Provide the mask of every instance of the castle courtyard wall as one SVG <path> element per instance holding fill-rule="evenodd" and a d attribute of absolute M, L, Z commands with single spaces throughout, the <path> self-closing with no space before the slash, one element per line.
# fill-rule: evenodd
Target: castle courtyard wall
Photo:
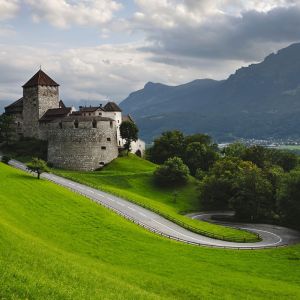
<path fill-rule="evenodd" d="M 118 152 L 116 131 L 115 124 L 105 121 L 107 122 L 98 122 L 97 128 L 91 128 L 90 122 L 82 123 L 79 124 L 78 128 L 74 128 L 73 123 L 67 122 L 57 126 L 62 126 L 62 128 L 53 128 L 48 130 L 48 161 L 56 167 L 65 169 L 74 170 L 90 171 L 101 167 L 118 157 Z"/>

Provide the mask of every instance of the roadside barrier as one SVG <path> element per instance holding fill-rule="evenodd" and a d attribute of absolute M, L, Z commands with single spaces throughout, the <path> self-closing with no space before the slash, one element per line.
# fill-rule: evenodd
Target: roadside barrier
<path fill-rule="evenodd" d="M 81 192 L 78 190 L 60 183 L 46 175 L 42 177 L 54 183 L 70 190 L 85 197 L 86 198 L 90 199 L 114 212 L 133 223 L 138 225 L 158 235 L 180 242 L 187 244 L 204 247 L 208 247 L 225 249 L 246 250 L 255 250 L 275 248 L 281 248 L 287 246 L 287 244 L 282 245 L 254 247 L 248 246 L 250 247 L 221 246 L 217 245 L 194 242 L 171 235 L 164 233 L 149 225 L 137 220 L 116 208 L 111 206 L 92 196 Z M 222 235 L 219 235 L 205 231 L 199 229 L 188 225 L 182 222 L 177 220 L 172 217 L 161 213 L 155 209 L 151 209 L 144 205 L 140 205 L 139 203 L 132 202 L 135 204 L 152 211 L 181 226 L 193 232 L 212 238 L 227 241 Z M 239 238 L 231 237 L 236 240 L 233 242 L 244 242 L 246 241 Z M 11 164 L 13 167 L 25 170 L 20 167 Z M 19 163 L 18 161 L 14 161 L 15 163 Z M 253 242 L 257 242 L 256 238 Z M 257 234 L 258 238 L 260 236 Z"/>

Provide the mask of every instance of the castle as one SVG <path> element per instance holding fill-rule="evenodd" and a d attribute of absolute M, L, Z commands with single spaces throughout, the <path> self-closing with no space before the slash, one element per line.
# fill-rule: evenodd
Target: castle
<path fill-rule="evenodd" d="M 66 107 L 59 95 L 59 85 L 44 72 L 40 69 L 28 82 L 23 85 L 23 97 L 5 108 L 5 114 L 13 116 L 14 135 L 16 139 L 23 137 L 30 137 L 42 140 L 48 141 L 48 162 L 52 163 L 55 167 L 74 170 L 82 170 L 86 171 L 100 168 L 117 157 L 119 152 L 124 147 L 124 141 L 121 137 L 119 127 L 124 120 L 134 122 L 130 116 L 123 116 L 121 110 L 117 104 L 113 102 L 108 102 L 105 106 L 100 105 L 96 107 L 79 107 L 79 111 L 72 107 Z M 145 144 L 142 140 L 138 140 L 132 143 L 131 152 L 141 156 L 144 152 L 145 148 Z"/>

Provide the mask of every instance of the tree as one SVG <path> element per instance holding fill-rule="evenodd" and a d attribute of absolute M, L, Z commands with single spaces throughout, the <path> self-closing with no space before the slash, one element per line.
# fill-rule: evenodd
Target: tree
<path fill-rule="evenodd" d="M 190 170 L 192 175 L 195 175 L 197 169 L 200 169 L 204 171 L 208 171 L 213 165 L 218 158 L 218 154 L 209 146 L 198 142 L 194 142 L 190 144 L 187 147 L 185 154 L 185 162 L 188 166 Z"/>
<path fill-rule="evenodd" d="M 32 172 L 37 173 L 37 178 L 40 179 L 40 175 L 44 172 L 48 172 L 49 170 L 47 164 L 44 160 L 37 158 L 32 158 L 31 163 L 30 161 L 27 165 L 27 169 Z"/>
<path fill-rule="evenodd" d="M 198 142 L 202 144 L 208 145 L 212 145 L 212 139 L 209 135 L 205 134 L 198 133 L 198 134 L 189 135 L 185 137 L 185 141 L 186 145 L 188 145 L 195 142 Z"/>
<path fill-rule="evenodd" d="M 283 222 L 286 224 L 291 225 L 299 229 L 300 229 L 300 170 L 294 170 L 289 173 L 286 173 L 283 177 L 277 191 L 277 199 L 279 208 L 279 212 Z"/>
<path fill-rule="evenodd" d="M 234 157 L 242 159 L 247 148 L 244 144 L 237 142 L 235 143 L 233 143 L 225 147 L 222 152 L 227 157 Z"/>
<path fill-rule="evenodd" d="M 252 163 L 243 161 L 237 158 L 229 157 L 224 157 L 216 162 L 210 171 L 203 179 L 200 183 L 199 187 L 201 204 L 204 209 L 229 209 L 229 204 L 236 191 L 236 185 L 235 183 L 242 169 L 244 169 L 252 167 Z"/>
<path fill-rule="evenodd" d="M 189 170 L 187 166 L 183 163 L 182 159 L 178 157 L 172 157 L 174 158 L 169 158 L 166 162 L 155 170 L 154 174 L 154 178 L 155 182 L 159 185 L 167 186 L 171 186 L 182 185 L 187 183 L 189 174 Z"/>
<path fill-rule="evenodd" d="M 131 145 L 132 141 L 137 141 L 138 137 L 138 129 L 134 122 L 127 121 L 123 121 L 120 127 L 120 134 L 122 138 L 123 139 L 125 140 L 125 144 L 124 147 L 127 151 L 127 156 L 131 149 Z"/>
<path fill-rule="evenodd" d="M 237 219 L 241 219 L 246 220 L 253 221 L 269 219 L 272 219 L 274 212 L 272 209 L 273 205 L 273 200 L 272 185 L 264 175 L 261 169 L 259 169 L 256 165 L 252 164 L 251 168 L 242 169 L 235 181 L 235 193 L 230 202 L 231 207 L 235 210 L 235 215 Z"/>
<path fill-rule="evenodd" d="M 162 164 L 168 159 L 176 156 L 177 157 L 183 158 L 185 149 L 185 139 L 183 133 L 176 131 L 169 131 L 165 132 L 158 138 L 154 140 L 154 145 L 149 149 L 148 154 L 151 161 L 155 163 Z"/>
<path fill-rule="evenodd" d="M 0 117 L 0 141 L 2 140 L 6 142 L 8 145 L 11 139 L 13 129 L 12 126 L 13 120 L 12 116 L 4 114 L 3 113 Z"/>
<path fill-rule="evenodd" d="M 270 152 L 270 158 L 273 164 L 275 164 L 281 167 L 286 172 L 288 172 L 294 169 L 298 166 L 299 156 L 296 154 L 289 151 L 285 151 L 276 149 L 272 149 Z"/>
<path fill-rule="evenodd" d="M 264 168 L 269 165 L 270 165 L 270 150 L 264 147 L 257 145 L 253 145 L 255 146 L 251 146 L 245 149 L 244 153 L 241 158 L 246 161 L 250 161 L 260 168 Z"/>

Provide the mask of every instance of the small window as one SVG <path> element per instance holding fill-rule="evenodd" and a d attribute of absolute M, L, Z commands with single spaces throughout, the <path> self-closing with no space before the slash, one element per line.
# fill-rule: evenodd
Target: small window
<path fill-rule="evenodd" d="M 99 165 L 104 166 L 106 164 L 104 162 L 100 162 Z"/>
<path fill-rule="evenodd" d="M 99 112 L 99 116 L 102 116 L 102 114 L 103 113 Z"/>
<path fill-rule="evenodd" d="M 89 113 L 89 116 L 91 116 L 91 113 Z"/>
<path fill-rule="evenodd" d="M 62 122 L 59 122 L 59 128 L 62 129 Z"/>
<path fill-rule="evenodd" d="M 107 141 L 111 141 L 111 138 L 109 137 L 108 136 Z"/>
<path fill-rule="evenodd" d="M 74 124 L 74 128 L 78 128 L 79 124 L 78 120 L 75 120 Z"/>
<path fill-rule="evenodd" d="M 106 146 L 102 146 L 101 148 L 102 150 L 106 150 Z"/>
<path fill-rule="evenodd" d="M 118 120 L 118 123 L 120 123 L 120 120 Z"/>
<path fill-rule="evenodd" d="M 20 122 L 17 122 L 17 127 L 20 127 Z"/>
<path fill-rule="evenodd" d="M 92 123 L 92 127 L 95 128 L 97 128 L 97 121 L 94 119 Z"/>
<path fill-rule="evenodd" d="M 113 123 L 114 122 L 110 121 L 110 127 L 113 128 Z"/>

